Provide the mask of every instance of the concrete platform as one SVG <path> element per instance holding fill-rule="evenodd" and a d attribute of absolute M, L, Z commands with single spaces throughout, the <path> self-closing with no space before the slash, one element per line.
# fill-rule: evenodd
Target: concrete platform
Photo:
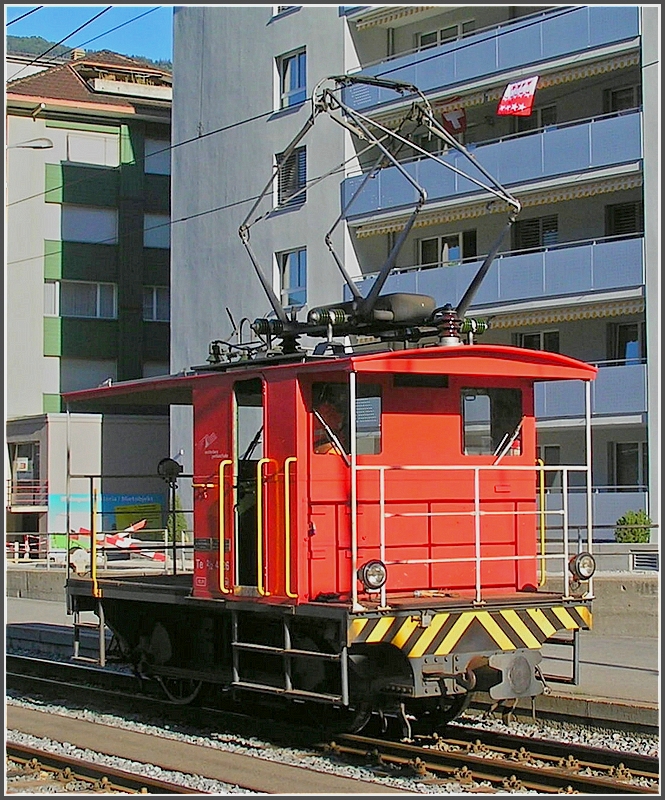
<path fill-rule="evenodd" d="M 565 713 L 598 723 L 641 723 L 649 727 L 657 727 L 659 723 L 659 640 L 654 637 L 604 636 L 591 632 L 580 632 L 580 682 L 577 686 L 550 683 L 550 694 L 540 695 L 536 701 L 536 711 Z M 47 628 L 72 629 L 73 617 L 67 615 L 65 602 L 8 597 L 6 601 L 6 624 L 11 625 L 41 623 L 38 635 L 42 638 L 53 634 Z M 569 660 L 568 648 L 545 646 L 544 673 L 570 674 Z M 96 617 L 91 611 L 81 614 L 82 621 L 95 621 Z M 530 703 L 521 702 L 517 708 L 530 711 Z M 92 633 L 88 648 L 94 647 Z"/>

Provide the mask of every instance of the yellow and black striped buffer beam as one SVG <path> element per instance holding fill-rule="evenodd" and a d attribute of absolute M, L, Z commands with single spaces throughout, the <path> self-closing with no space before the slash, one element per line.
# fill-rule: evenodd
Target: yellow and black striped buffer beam
<path fill-rule="evenodd" d="M 567 607 L 561 606 L 520 609 L 453 611 L 432 614 L 428 624 L 423 625 L 420 614 L 395 616 L 362 617 L 349 620 L 348 644 L 388 643 L 400 649 L 411 659 L 429 655 L 443 656 L 455 652 L 509 651 L 519 649 L 539 649 L 545 641 L 559 631 L 591 628 L 591 610 L 585 605 Z"/>

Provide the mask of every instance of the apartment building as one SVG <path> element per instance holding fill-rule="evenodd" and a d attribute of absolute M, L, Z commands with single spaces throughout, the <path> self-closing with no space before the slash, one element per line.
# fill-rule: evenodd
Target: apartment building
<path fill-rule="evenodd" d="M 236 231 L 283 153 L 312 110 L 308 101 L 320 80 L 349 73 L 416 84 L 452 134 L 522 202 L 523 208 L 468 312 L 491 323 L 481 341 L 557 351 L 600 366 L 592 392 L 594 516 L 599 542 L 612 540 L 614 523 L 626 510 L 643 509 L 658 523 L 659 459 L 658 124 L 658 6 L 306 6 L 260 7 L 182 7 L 175 10 L 174 143 L 183 143 L 174 154 L 174 218 L 188 220 L 173 229 L 172 371 L 204 362 L 210 341 L 232 334 L 227 307 L 237 320 L 267 315 L 268 303 Z M 395 165 L 360 186 L 373 163 L 351 131 L 321 118 L 284 163 L 263 220 L 252 229 L 252 248 L 272 277 L 274 291 L 300 320 L 311 307 L 345 298 L 343 282 L 323 239 L 342 214 L 332 239 L 347 271 L 363 290 L 370 283 L 413 210 L 414 189 Z M 383 292 L 411 291 L 432 295 L 438 305 L 458 302 L 503 225 L 502 208 L 490 195 L 442 166 L 405 149 L 398 154 L 403 168 L 428 190 L 428 199 L 406 240 Z M 548 464 L 582 462 L 583 389 L 540 384 L 537 405 L 540 457 Z M 386 127 L 397 126 L 414 98 L 374 84 L 353 84 L 342 91 L 343 102 Z M 497 105 L 509 83 L 538 76 L 533 113 L 529 117 L 497 116 Z M 172 439 L 191 459 L 191 434 L 186 413 L 174 413 Z M 423 129 L 419 142 L 425 150 L 441 148 Z M 441 158 L 455 164 L 455 151 L 440 149 Z"/>
<path fill-rule="evenodd" d="M 88 54 L 76 49 L 71 59 L 31 72 L 30 62 L 15 64 L 14 77 L 6 86 L 6 346 L 7 530 L 19 533 L 64 532 L 67 457 L 73 472 L 99 475 L 102 461 L 113 464 L 128 441 L 136 443 L 136 461 L 156 462 L 168 452 L 168 418 L 115 415 L 103 424 L 100 414 L 66 414 L 60 394 L 113 381 L 168 373 L 170 341 L 170 123 L 172 92 L 171 74 L 111 52 Z M 114 489 L 123 504 L 157 501 L 147 488 L 137 490 L 146 497 L 138 501 L 135 488 L 125 486 Z M 90 501 L 82 500 L 71 527 L 90 525 Z M 87 499 L 89 485 L 80 488 Z"/>

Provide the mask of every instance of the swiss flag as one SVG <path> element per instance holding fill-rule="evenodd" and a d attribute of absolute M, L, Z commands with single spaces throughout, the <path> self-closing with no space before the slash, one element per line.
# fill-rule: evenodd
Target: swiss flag
<path fill-rule="evenodd" d="M 531 116 L 531 114 L 537 83 L 540 76 L 535 76 L 524 80 L 510 84 L 506 88 L 497 109 L 497 115 Z"/>
<path fill-rule="evenodd" d="M 464 109 L 462 108 L 442 112 L 442 126 L 450 133 L 454 135 L 464 132 L 466 129 L 466 114 Z"/>

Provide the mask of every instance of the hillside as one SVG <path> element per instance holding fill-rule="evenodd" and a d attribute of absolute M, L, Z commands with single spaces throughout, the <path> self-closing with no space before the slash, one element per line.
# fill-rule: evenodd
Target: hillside
<path fill-rule="evenodd" d="M 30 55 L 38 56 L 51 48 L 55 43 L 38 36 L 33 36 L 27 37 L 7 35 L 6 39 L 7 43 L 7 55 L 13 54 Z M 167 60 L 156 61 L 140 55 L 128 54 L 124 54 L 129 57 L 151 66 L 170 71 L 172 70 L 172 62 Z M 71 52 L 72 48 L 64 45 L 58 45 L 48 52 L 48 57 L 66 56 Z M 87 50 L 85 54 L 91 54 L 98 51 Z"/>

